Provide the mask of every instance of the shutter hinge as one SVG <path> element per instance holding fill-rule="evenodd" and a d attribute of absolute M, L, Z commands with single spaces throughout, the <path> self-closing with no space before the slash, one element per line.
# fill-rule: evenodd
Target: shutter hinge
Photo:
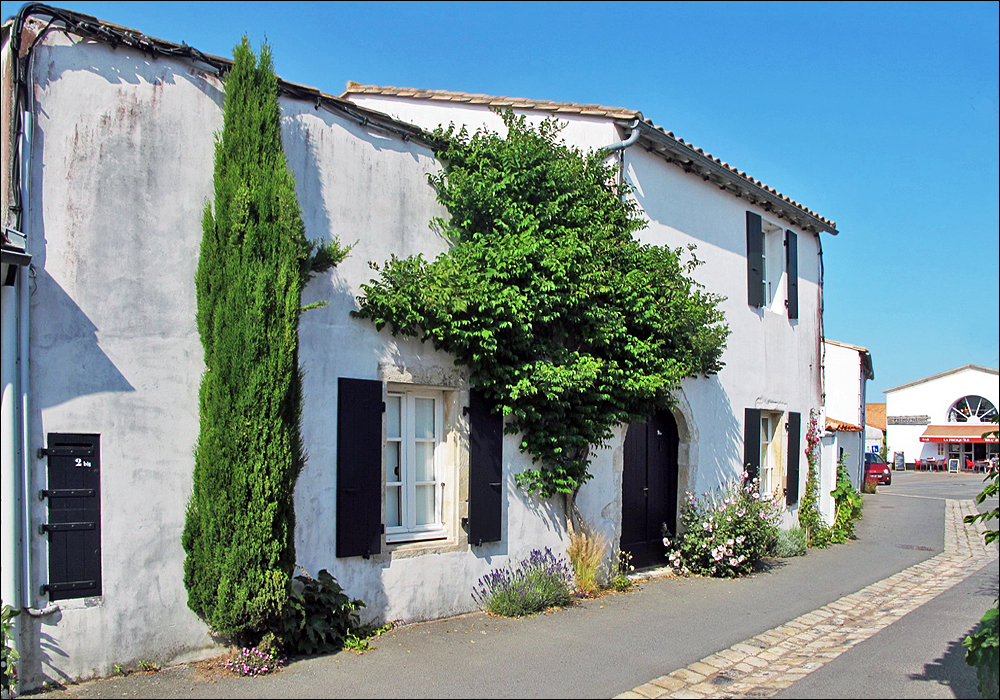
<path fill-rule="evenodd" d="M 69 522 L 67 523 L 47 523 L 39 525 L 39 534 L 44 535 L 52 532 L 92 530 L 96 529 L 96 522 Z"/>

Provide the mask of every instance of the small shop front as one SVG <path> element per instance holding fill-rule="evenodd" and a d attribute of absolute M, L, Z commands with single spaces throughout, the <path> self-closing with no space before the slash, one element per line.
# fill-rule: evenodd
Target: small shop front
<path fill-rule="evenodd" d="M 953 424 L 944 425 L 929 425 L 919 439 L 921 443 L 935 443 L 937 447 L 937 455 L 929 454 L 925 449 L 923 459 L 917 461 L 916 468 L 920 470 L 936 470 L 985 472 L 992 465 L 997 463 L 1000 445 L 995 434 L 996 424 Z M 994 435 L 983 437 L 992 431 Z"/>

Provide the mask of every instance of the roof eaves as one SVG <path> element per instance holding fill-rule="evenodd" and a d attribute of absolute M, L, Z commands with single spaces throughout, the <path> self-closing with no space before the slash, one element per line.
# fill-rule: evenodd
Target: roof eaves
<path fill-rule="evenodd" d="M 639 123 L 641 132 L 639 143 L 649 151 L 708 181 L 712 182 L 721 188 L 785 219 L 804 230 L 817 233 L 826 232 L 837 235 L 836 224 L 783 195 L 776 190 L 754 179 L 717 158 L 711 156 L 701 149 L 680 139 L 645 120 Z"/>
<path fill-rule="evenodd" d="M 837 234 L 836 224 L 766 185 L 691 144 L 687 143 L 642 117 L 642 113 L 634 110 L 600 105 L 473 94 L 443 90 L 419 90 L 389 86 L 364 85 L 350 80 L 340 98 L 348 99 L 352 95 L 371 95 L 425 100 L 448 101 L 547 112 L 553 114 L 576 114 L 582 116 L 614 119 L 618 126 L 629 129 L 638 118 L 641 130 L 640 141 L 648 151 L 653 152 L 688 172 L 699 176 L 724 190 L 782 218 L 808 232 Z"/>
<path fill-rule="evenodd" d="M 963 366 L 917 380 L 885 390 L 881 393 L 888 393 L 907 388 L 944 377 L 965 370 L 976 370 L 991 374 L 1000 374 L 1000 370 L 972 364 L 968 364 Z"/>
<path fill-rule="evenodd" d="M 100 20 L 92 16 L 41 4 L 34 3 L 23 7 L 18 14 L 26 19 L 33 15 L 48 16 L 63 23 L 57 28 L 117 47 L 123 45 L 145 52 L 194 62 L 213 68 L 220 78 L 233 66 L 233 60 L 200 52 L 184 43 L 178 44 L 145 35 L 136 30 Z M 392 134 L 406 141 L 415 140 L 437 151 L 444 145 L 430 134 L 416 126 L 354 103 L 348 100 L 321 92 L 316 88 L 286 81 L 278 77 L 279 94 L 298 99 L 313 101 L 315 105 L 349 117 L 365 126 L 371 126 Z M 14 20 L 4 25 L 7 31 L 13 33 Z"/>

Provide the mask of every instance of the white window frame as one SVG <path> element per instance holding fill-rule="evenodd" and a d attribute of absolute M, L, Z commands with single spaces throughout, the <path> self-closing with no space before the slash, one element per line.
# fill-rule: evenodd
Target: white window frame
<path fill-rule="evenodd" d="M 774 469 L 772 444 L 774 440 L 776 419 L 774 415 L 769 413 L 762 413 L 760 417 L 760 450 L 759 473 L 759 491 L 762 496 L 772 494 L 774 487 L 772 478 Z"/>
<path fill-rule="evenodd" d="M 444 483 L 443 447 L 445 434 L 444 425 L 444 410 L 445 396 L 443 391 L 423 389 L 407 389 L 392 387 L 387 390 L 386 433 L 383 455 L 385 485 L 383 491 L 386 513 L 386 542 L 391 543 L 424 540 L 445 539 L 448 535 L 443 519 Z M 416 402 L 422 399 L 433 400 L 433 436 L 429 438 L 418 438 L 415 433 Z M 432 522 L 417 525 L 417 487 L 434 489 L 434 514 Z M 433 478 L 425 481 L 417 481 L 417 447 L 420 443 L 433 445 Z M 396 518 L 389 515 L 396 500 L 389 496 L 392 490 L 397 490 L 399 509 L 398 524 L 390 525 Z M 392 413 L 395 400 L 399 407 L 399 435 L 394 434 Z M 399 475 L 395 474 L 392 465 L 396 461 L 395 454 L 399 455 Z"/>
<path fill-rule="evenodd" d="M 764 308 L 771 308 L 774 301 L 780 293 L 780 283 L 785 270 L 784 240 L 783 229 L 779 226 L 762 218 L 761 223 L 763 237 L 762 246 L 763 252 L 762 275 L 762 282 L 764 289 Z"/>

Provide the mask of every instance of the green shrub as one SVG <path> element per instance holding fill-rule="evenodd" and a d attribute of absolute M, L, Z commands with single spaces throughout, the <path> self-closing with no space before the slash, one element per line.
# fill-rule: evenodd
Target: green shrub
<path fill-rule="evenodd" d="M 974 633 L 968 636 L 962 643 L 967 648 L 966 663 L 976 668 L 979 691 L 983 698 L 997 698 L 1000 691 L 1000 597 L 982 618 Z M 997 496 L 1000 491 L 1000 469 L 994 466 L 987 474 L 983 481 L 990 482 L 976 497 L 976 503 L 981 504 L 988 498 Z M 985 523 L 1000 518 L 1000 507 L 995 507 L 985 512 L 966 516 L 963 522 L 971 524 L 981 521 Z M 983 533 L 984 543 L 988 546 L 997 541 L 999 536 L 997 530 L 987 527 Z M 994 430 L 983 435 L 996 437 L 998 431 Z"/>
<path fill-rule="evenodd" d="M 568 605 L 571 601 L 573 577 L 569 563 L 564 559 L 553 554 L 550 548 L 531 551 L 528 558 L 523 560 L 514 568 L 505 567 L 494 570 L 480 579 L 473 591 L 473 598 L 486 612 L 505 617 L 518 617 L 539 612 L 551 607 Z"/>
<path fill-rule="evenodd" d="M 18 652 L 11 643 L 11 637 L 12 619 L 20 614 L 20 610 L 15 610 L 8 605 L 0 605 L 0 691 L 11 694 L 17 679 L 17 671 L 16 662 L 19 657 Z"/>
<path fill-rule="evenodd" d="M 317 578 L 313 578 L 304 572 L 294 578 L 291 593 L 284 620 L 284 642 L 288 651 L 309 655 L 341 649 L 349 635 L 360 627 L 359 610 L 366 606 L 361 600 L 349 598 L 336 580 L 326 569 L 319 571 Z"/>
<path fill-rule="evenodd" d="M 854 536 L 854 523 L 862 517 L 863 500 L 861 494 L 852 485 L 848 471 L 845 464 L 847 453 L 841 455 L 838 465 L 837 480 L 836 487 L 831 493 L 835 501 L 835 519 L 830 531 L 830 542 L 841 543 Z"/>
<path fill-rule="evenodd" d="M 779 530 L 778 532 L 773 551 L 774 556 L 781 558 L 786 558 L 805 555 L 807 552 L 807 538 L 806 531 L 800 527 L 794 527 L 787 530 Z"/>
<path fill-rule="evenodd" d="M 610 587 L 619 592 L 623 592 L 629 590 L 634 585 L 630 575 L 636 569 L 632 562 L 632 556 L 630 552 L 624 551 L 616 551 L 616 555 L 610 559 L 610 565 L 607 577 Z"/>
<path fill-rule="evenodd" d="M 393 258 L 377 267 L 381 278 L 361 286 L 356 315 L 398 334 L 419 337 L 454 355 L 456 363 L 468 366 L 474 384 L 503 407 L 507 433 L 520 435 L 520 450 L 532 456 L 533 466 L 515 475 L 519 486 L 544 498 L 565 494 L 567 517 L 574 518 L 573 498 L 590 476 L 589 465 L 593 446 L 608 443 L 616 426 L 674 405 L 673 393 L 684 378 L 719 372 L 728 333 L 719 296 L 708 293 L 691 277 L 698 262 L 692 250 L 641 244 L 634 236 L 646 223 L 602 151 L 584 153 L 566 144 L 559 136 L 562 125 L 551 119 L 534 127 L 508 109 L 502 116 L 507 132 L 437 130 L 447 171 L 429 178 L 451 218 L 438 222 L 454 245 L 431 262 L 419 257 Z"/>
<path fill-rule="evenodd" d="M 333 265 L 347 254 L 336 242 L 320 245 L 307 242 L 292 176 L 282 148 L 277 82 L 268 45 L 263 46 L 258 61 L 245 38 L 234 50 L 234 64 L 226 77 L 222 132 L 216 136 L 214 202 L 204 205 L 202 241 L 196 276 L 197 321 L 206 367 L 199 393 L 200 431 L 195 451 L 192 493 L 188 504 L 182 542 L 185 551 L 184 578 L 189 607 L 217 632 L 238 642 L 256 643 L 266 631 L 277 629 L 288 598 L 294 563 L 294 487 L 305 460 L 300 428 L 302 389 L 297 353 L 302 290 L 311 274 Z"/>
<path fill-rule="evenodd" d="M 782 507 L 779 501 L 760 496 L 758 479 L 747 482 L 735 481 L 717 494 L 705 494 L 699 499 L 689 492 L 681 508 L 681 535 L 671 540 L 668 536 L 663 539 L 670 565 L 676 572 L 686 575 L 691 573 L 717 577 L 734 577 L 748 574 L 760 559 L 771 552 L 778 534 L 776 523 L 781 518 Z"/>

